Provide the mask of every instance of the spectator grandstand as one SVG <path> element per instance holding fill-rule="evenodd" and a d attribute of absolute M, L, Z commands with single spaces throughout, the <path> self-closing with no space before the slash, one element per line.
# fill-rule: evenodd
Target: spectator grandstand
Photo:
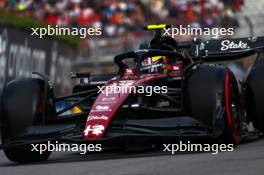
<path fill-rule="evenodd" d="M 235 19 L 235 13 L 241 9 L 241 5 L 243 5 L 243 0 L 163 0 L 128 0 L 124 1 L 118 0 L 109 0 L 105 1 L 97 0 L 0 0 L 0 8 L 22 16 L 24 15 L 31 16 L 40 21 L 43 21 L 48 24 L 63 26 L 85 26 L 102 27 L 104 32 L 102 33 L 106 36 L 121 36 L 132 31 L 135 33 L 142 31 L 138 26 L 142 26 L 151 23 L 167 23 L 176 25 L 192 25 L 202 27 L 233 27 L 238 25 Z"/>

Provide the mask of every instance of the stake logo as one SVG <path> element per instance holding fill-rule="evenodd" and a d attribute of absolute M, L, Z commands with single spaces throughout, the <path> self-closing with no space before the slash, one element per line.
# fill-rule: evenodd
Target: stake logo
<path fill-rule="evenodd" d="M 246 43 L 242 41 L 237 42 L 239 43 L 235 43 L 233 40 L 232 42 L 229 40 L 224 40 L 223 42 L 222 40 L 221 46 L 222 44 L 221 51 L 225 51 L 231 49 L 250 49 L 250 48 L 247 43 Z"/>

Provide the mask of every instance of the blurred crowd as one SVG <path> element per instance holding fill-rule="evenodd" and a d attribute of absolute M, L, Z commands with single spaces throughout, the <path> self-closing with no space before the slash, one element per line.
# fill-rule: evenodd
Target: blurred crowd
<path fill-rule="evenodd" d="M 235 13 L 240 10 L 244 0 L 127 0 L 123 1 L 119 0 L 0 0 L 0 8 L 21 15 L 29 15 L 37 19 L 46 23 L 62 26 L 77 27 L 81 26 L 94 27 L 103 27 L 103 33 L 107 36 L 121 36 L 131 31 L 136 32 L 142 30 L 141 26 L 148 24 L 167 23 L 176 25 L 193 25 L 201 27 L 236 27 Z"/>

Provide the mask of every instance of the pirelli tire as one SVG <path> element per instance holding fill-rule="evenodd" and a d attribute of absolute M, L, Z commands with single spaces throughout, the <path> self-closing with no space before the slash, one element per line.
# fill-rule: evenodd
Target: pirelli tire
<path fill-rule="evenodd" d="M 239 97 L 239 91 L 237 82 L 232 72 L 226 68 L 221 66 L 202 65 L 192 70 L 187 79 L 186 97 L 187 101 L 188 110 L 193 118 L 203 122 L 209 126 L 213 126 L 215 121 L 215 110 L 218 97 L 221 102 L 221 108 L 225 109 L 224 114 L 221 120 L 223 124 L 223 128 L 220 133 L 218 140 L 223 143 L 238 145 L 240 143 L 241 121 L 241 105 Z"/>
<path fill-rule="evenodd" d="M 43 98 L 43 85 L 40 80 L 30 78 L 20 79 L 14 80 L 9 83 L 4 87 L 1 98 L 2 104 L 1 103 L 2 110 L 1 114 L 2 118 L 1 138 L 3 145 L 10 142 L 14 138 L 23 132 L 26 128 L 35 124 L 40 124 L 44 121 L 42 120 L 41 115 L 44 109 Z M 43 161 L 46 160 L 50 156 L 50 152 L 45 151 L 41 154 L 36 151 L 32 151 L 32 146 L 30 145 L 17 146 L 11 145 L 13 146 L 4 146 L 3 150 L 8 159 L 15 162 L 19 162 L 23 163 Z"/>
<path fill-rule="evenodd" d="M 250 72 L 247 82 L 247 99 L 246 101 L 248 109 L 248 114 L 249 118 L 253 123 L 256 128 L 261 131 L 264 132 L 264 83 L 263 79 L 264 75 L 264 63 L 258 63 Z"/>

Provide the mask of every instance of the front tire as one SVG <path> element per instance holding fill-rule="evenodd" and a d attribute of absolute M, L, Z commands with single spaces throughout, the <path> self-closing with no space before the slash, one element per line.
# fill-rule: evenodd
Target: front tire
<path fill-rule="evenodd" d="M 35 124 L 42 124 L 43 120 L 41 115 L 43 111 L 44 106 L 43 101 L 43 92 L 44 88 L 40 80 L 28 78 L 29 79 L 20 79 L 12 81 L 5 86 L 3 91 L 2 98 L 2 119 L 3 124 L 1 130 L 1 138 L 3 144 L 7 144 L 24 131 L 26 128 Z M 8 159 L 15 162 L 20 162 L 24 163 L 31 162 L 43 161 L 48 159 L 50 152 L 44 152 L 42 155 L 38 152 L 31 151 L 32 149 L 31 145 L 27 145 L 23 146 L 18 146 L 4 147 L 4 152 Z"/>

